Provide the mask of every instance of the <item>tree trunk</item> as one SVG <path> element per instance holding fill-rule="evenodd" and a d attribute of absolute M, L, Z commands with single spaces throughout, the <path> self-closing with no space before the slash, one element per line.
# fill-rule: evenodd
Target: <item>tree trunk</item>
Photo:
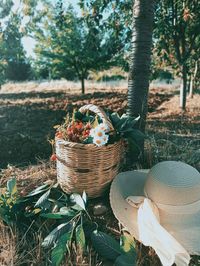
<path fill-rule="evenodd" d="M 182 70 L 182 84 L 180 88 L 180 108 L 183 110 L 187 109 L 186 108 L 186 104 L 187 88 L 187 70 L 185 65 L 183 65 Z"/>
<path fill-rule="evenodd" d="M 193 76 L 191 75 L 190 83 L 189 92 L 189 97 L 192 98 L 193 98 Z"/>
<path fill-rule="evenodd" d="M 128 105 L 127 114 L 133 117 L 140 115 L 141 119 L 139 125 L 138 123 L 138 128 L 144 132 L 145 130 L 145 124 L 147 111 L 147 107 L 149 84 L 150 67 L 151 59 L 152 35 L 153 27 L 155 0 L 135 0 L 133 8 L 133 22 L 132 45 L 132 52 L 130 58 L 130 66 L 128 82 Z"/>
<path fill-rule="evenodd" d="M 193 98 L 193 94 L 194 88 L 193 90 L 194 84 L 194 82 L 196 78 L 198 68 L 198 64 L 196 60 L 195 65 L 194 73 L 195 74 L 191 75 L 190 85 L 189 96 L 191 98 Z"/>
<path fill-rule="evenodd" d="M 85 80 L 83 76 L 81 79 L 81 86 L 82 94 L 85 94 Z"/>

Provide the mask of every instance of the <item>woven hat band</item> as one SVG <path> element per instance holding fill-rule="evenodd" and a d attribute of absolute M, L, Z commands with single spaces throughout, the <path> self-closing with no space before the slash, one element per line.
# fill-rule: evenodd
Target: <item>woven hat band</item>
<path fill-rule="evenodd" d="M 139 240 L 146 246 L 152 246 L 159 257 L 163 266 L 169 266 L 175 263 L 180 266 L 189 266 L 190 256 L 186 250 L 164 227 L 160 224 L 158 210 L 155 204 L 151 200 L 144 197 L 130 196 L 125 199 L 130 205 L 138 208 L 137 215 L 137 220 L 139 235 Z"/>

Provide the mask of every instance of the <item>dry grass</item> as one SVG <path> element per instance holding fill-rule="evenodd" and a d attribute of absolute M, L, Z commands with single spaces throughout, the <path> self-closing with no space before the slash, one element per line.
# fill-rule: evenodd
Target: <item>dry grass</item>
<path fill-rule="evenodd" d="M 72 93 L 80 93 L 81 91 L 81 86 L 80 82 L 69 81 L 65 80 L 58 80 L 54 81 L 37 81 L 23 82 L 11 83 L 7 83 L 2 86 L 1 93 L 13 93 L 32 92 L 44 92 L 58 91 Z M 103 92 L 107 91 L 111 92 L 116 89 L 125 90 L 127 86 L 127 82 L 125 81 L 111 82 L 101 82 L 89 81 L 85 81 L 86 92 L 89 93 L 96 91 L 103 91 Z"/>
<path fill-rule="evenodd" d="M 16 245 L 16 234 L 14 234 L 11 230 L 11 229 L 6 226 L 0 221 L 0 265 L 3 266 L 14 266 L 17 258 Z"/>

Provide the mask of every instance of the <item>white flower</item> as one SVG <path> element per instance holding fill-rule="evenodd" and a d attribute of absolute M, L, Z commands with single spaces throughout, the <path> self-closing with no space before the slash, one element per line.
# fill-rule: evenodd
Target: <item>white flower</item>
<path fill-rule="evenodd" d="M 104 135 L 103 137 L 97 137 L 93 138 L 93 143 L 99 147 L 105 145 L 108 141 L 108 135 Z"/>
<path fill-rule="evenodd" d="M 98 125 L 97 128 L 106 132 L 109 132 L 109 127 L 106 123 L 102 123 Z"/>
<path fill-rule="evenodd" d="M 109 127 L 104 123 L 102 123 L 100 124 L 94 128 L 90 130 L 90 135 L 93 139 L 93 143 L 97 145 L 97 146 L 101 146 L 105 145 L 108 141 L 109 136 L 105 133 L 109 131 Z"/>
<path fill-rule="evenodd" d="M 95 128 L 92 128 L 90 131 L 90 136 L 94 138 L 95 134 Z"/>

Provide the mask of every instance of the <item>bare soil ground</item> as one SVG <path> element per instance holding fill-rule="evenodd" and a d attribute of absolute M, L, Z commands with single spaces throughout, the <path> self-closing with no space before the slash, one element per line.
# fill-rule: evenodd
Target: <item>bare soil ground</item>
<path fill-rule="evenodd" d="M 71 111 L 75 107 L 79 107 L 85 104 L 92 103 L 117 111 L 121 114 L 125 112 L 127 104 L 126 95 L 127 91 L 125 87 L 121 88 L 90 87 L 87 94 L 81 96 L 77 88 L 73 89 L 65 86 L 54 88 L 46 89 L 36 86 L 17 86 L 8 84 L 0 92 L 0 168 L 2 168 L 0 179 L 0 186 L 5 184 L 6 180 L 15 175 L 18 181 L 19 190 L 23 194 L 44 182 L 50 180 L 56 180 L 55 164 L 49 162 L 49 158 L 51 154 L 51 148 L 47 140 L 54 137 L 53 125 L 61 123 L 67 111 Z M 157 162 L 164 160 L 182 160 L 194 166 L 200 171 L 200 132 L 199 128 L 200 116 L 200 94 L 196 93 L 192 99 L 188 99 L 187 104 L 187 108 L 185 112 L 181 112 L 178 106 L 178 89 L 171 87 L 156 87 L 150 89 L 149 102 L 149 111 L 147 121 L 147 138 L 145 146 L 145 150 L 146 158 L 143 165 L 137 165 L 134 167 L 150 167 Z M 15 254 L 16 259 L 14 265 L 49 265 L 47 264 L 40 264 L 40 259 L 45 256 L 39 248 L 39 241 L 35 249 L 31 248 L 25 253 L 23 258 L 20 254 Z M 109 208 L 108 211 L 103 217 L 94 217 L 104 230 L 108 231 L 114 236 L 119 237 L 119 233 L 117 222 L 113 216 Z M 156 257 L 152 255 L 152 250 L 146 250 L 139 248 L 140 265 L 160 265 Z M 91 252 L 90 263 L 87 258 L 83 264 L 83 259 L 80 265 L 109 265 L 100 260 Z M 16 247 L 8 243 L 4 243 L 7 249 L 11 245 L 12 252 L 15 252 Z M 109 206 L 106 199 L 99 199 L 102 201 Z M 0 248 L 0 259 L 2 256 L 3 252 Z M 75 261 L 73 265 L 78 265 Z M 4 263 L 3 265 L 12 265 Z M 96 204 L 95 200 L 92 205 Z M 190 265 L 198 265 L 194 263 Z"/>

